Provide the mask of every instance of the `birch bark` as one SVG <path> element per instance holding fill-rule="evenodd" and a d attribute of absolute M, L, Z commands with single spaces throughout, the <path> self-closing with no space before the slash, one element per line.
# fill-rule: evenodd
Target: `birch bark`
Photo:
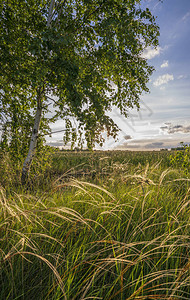
<path fill-rule="evenodd" d="M 28 175 L 32 161 L 34 156 L 37 143 L 41 118 L 42 112 L 42 108 L 41 99 L 42 95 L 39 95 L 37 101 L 37 108 L 35 116 L 34 124 L 33 128 L 30 142 L 29 149 L 27 156 L 23 164 L 21 180 L 22 184 L 25 184 L 27 180 Z"/>

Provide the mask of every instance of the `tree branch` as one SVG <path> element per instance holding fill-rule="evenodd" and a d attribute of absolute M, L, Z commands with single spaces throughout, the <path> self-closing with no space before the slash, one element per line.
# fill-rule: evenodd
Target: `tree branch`
<path fill-rule="evenodd" d="M 56 104 L 56 101 L 52 98 L 46 95 L 45 97 L 52 101 Z"/>

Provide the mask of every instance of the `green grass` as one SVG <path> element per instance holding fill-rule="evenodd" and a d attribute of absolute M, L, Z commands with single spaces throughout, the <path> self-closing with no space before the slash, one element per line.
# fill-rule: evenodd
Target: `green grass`
<path fill-rule="evenodd" d="M 163 300 L 190 299 L 190 189 L 190 178 L 180 170 L 169 167 L 167 153 L 149 152 L 150 153 L 112 152 L 83 153 L 61 152 L 54 155 L 53 160 L 53 167 L 47 171 L 46 184 L 38 188 L 34 184 L 33 189 L 24 191 L 21 187 L 2 183 L 0 195 L 1 214 L 0 231 L 0 249 L 1 256 L 0 279 L 0 299 L 42 299 L 46 300 L 69 299 L 79 300 L 86 299 L 137 299 L 141 300 L 156 299 Z M 14 175 L 13 170 L 8 174 L 10 167 L 6 174 L 9 179 Z"/>

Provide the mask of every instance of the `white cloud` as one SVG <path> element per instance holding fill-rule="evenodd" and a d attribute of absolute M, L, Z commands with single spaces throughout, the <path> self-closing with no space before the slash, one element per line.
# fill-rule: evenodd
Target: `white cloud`
<path fill-rule="evenodd" d="M 151 47 L 147 47 L 144 51 L 142 55 L 143 58 L 147 59 L 151 59 L 155 57 L 156 56 L 158 56 L 161 52 L 161 47 L 157 47 L 156 49 Z"/>
<path fill-rule="evenodd" d="M 169 65 L 168 59 L 167 61 L 164 61 L 161 66 L 161 68 L 167 68 Z"/>
<path fill-rule="evenodd" d="M 182 21 L 186 21 L 190 16 L 190 11 L 188 12 L 183 16 Z"/>
<path fill-rule="evenodd" d="M 186 79 L 187 77 L 187 75 L 180 75 L 176 78 L 179 79 Z"/>
<path fill-rule="evenodd" d="M 154 81 L 153 85 L 157 87 L 158 86 L 160 86 L 169 82 L 170 81 L 174 80 L 174 78 L 173 74 L 165 74 L 161 76 L 160 76 Z"/>

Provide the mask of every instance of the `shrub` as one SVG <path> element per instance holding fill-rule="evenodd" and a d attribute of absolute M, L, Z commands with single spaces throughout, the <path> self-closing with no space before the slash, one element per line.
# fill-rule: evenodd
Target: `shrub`
<path fill-rule="evenodd" d="M 181 149 L 174 152 L 174 154 L 170 155 L 170 161 L 171 165 L 172 165 L 181 169 L 185 172 L 186 176 L 189 173 L 190 169 L 190 146 L 182 142 L 181 145 Z"/>

